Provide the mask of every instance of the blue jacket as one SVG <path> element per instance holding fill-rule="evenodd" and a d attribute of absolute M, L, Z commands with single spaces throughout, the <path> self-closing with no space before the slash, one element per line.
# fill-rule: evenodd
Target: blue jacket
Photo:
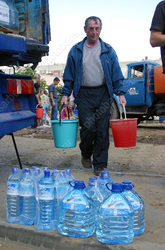
<path fill-rule="evenodd" d="M 78 99 L 78 94 L 81 86 L 82 76 L 82 67 L 83 49 L 83 45 L 86 39 L 85 37 L 82 41 L 74 45 L 71 49 L 68 55 L 67 62 L 63 76 L 64 86 L 61 92 L 63 95 L 70 96 L 73 89 L 73 95 L 75 98 L 75 103 L 77 103 Z M 101 43 L 101 53 L 100 58 L 102 65 L 105 77 L 106 82 L 110 96 L 111 100 L 113 96 L 113 94 L 120 95 L 125 94 L 125 90 L 123 84 L 123 75 L 121 71 L 116 53 L 112 47 L 108 44 L 104 42 L 103 42 L 101 38 L 99 38 Z"/>

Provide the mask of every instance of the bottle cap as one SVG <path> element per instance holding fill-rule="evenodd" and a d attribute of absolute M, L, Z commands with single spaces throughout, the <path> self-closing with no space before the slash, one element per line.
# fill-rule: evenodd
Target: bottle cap
<path fill-rule="evenodd" d="M 49 177 L 50 175 L 50 170 L 45 170 L 44 173 L 45 177 Z"/>
<path fill-rule="evenodd" d="M 66 175 L 66 174 L 65 170 L 61 170 L 63 171 L 60 171 L 60 175 L 61 177 L 65 177 Z"/>
<path fill-rule="evenodd" d="M 122 184 L 120 183 L 112 183 L 112 187 L 111 191 L 114 192 L 118 193 L 122 192 Z"/>
<path fill-rule="evenodd" d="M 130 180 L 127 180 L 122 182 L 123 190 L 131 190 L 135 187 L 134 186 Z"/>
<path fill-rule="evenodd" d="M 43 167 L 43 171 L 48 170 L 50 169 L 47 167 Z"/>
<path fill-rule="evenodd" d="M 96 183 L 97 179 L 97 177 L 93 176 L 94 177 L 89 177 L 89 181 L 88 184 L 90 185 L 94 185 Z"/>
<path fill-rule="evenodd" d="M 86 187 L 84 181 L 74 181 L 74 188 L 77 189 L 84 189 Z"/>
<path fill-rule="evenodd" d="M 34 171 L 37 167 L 36 166 L 32 166 L 32 168 Z"/>
<path fill-rule="evenodd" d="M 18 169 L 16 168 L 12 168 L 12 173 L 17 173 Z"/>
<path fill-rule="evenodd" d="M 71 174 L 71 169 L 67 169 L 64 171 L 68 174 Z"/>
<path fill-rule="evenodd" d="M 30 173 L 30 169 L 26 168 L 24 168 L 23 171 L 23 173 Z"/>
<path fill-rule="evenodd" d="M 39 175 L 40 173 L 40 169 L 35 169 L 34 171 L 34 175 Z"/>
<path fill-rule="evenodd" d="M 103 178 L 109 177 L 109 171 L 101 171 L 100 177 Z"/>

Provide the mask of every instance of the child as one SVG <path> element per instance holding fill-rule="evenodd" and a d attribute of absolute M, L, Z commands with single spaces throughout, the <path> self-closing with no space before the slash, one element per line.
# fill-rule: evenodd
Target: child
<path fill-rule="evenodd" d="M 72 109 L 73 105 L 73 103 L 71 102 L 69 102 L 67 107 L 65 107 L 62 111 L 61 115 L 61 119 L 67 119 L 71 118 L 74 114 Z"/>

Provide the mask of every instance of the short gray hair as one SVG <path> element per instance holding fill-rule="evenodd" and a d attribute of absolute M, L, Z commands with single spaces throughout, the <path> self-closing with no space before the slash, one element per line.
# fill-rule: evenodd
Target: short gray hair
<path fill-rule="evenodd" d="M 41 78 L 40 74 L 36 73 L 34 76 L 34 79 L 39 78 L 40 79 Z"/>
<path fill-rule="evenodd" d="M 88 22 L 90 20 L 92 20 L 96 22 L 99 20 L 100 22 L 100 28 L 102 28 L 102 22 L 100 18 L 96 16 L 92 16 L 88 17 L 85 21 L 85 28 L 87 28 Z"/>

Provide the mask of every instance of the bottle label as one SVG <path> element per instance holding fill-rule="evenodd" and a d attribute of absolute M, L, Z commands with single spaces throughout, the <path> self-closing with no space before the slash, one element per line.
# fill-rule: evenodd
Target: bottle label
<path fill-rule="evenodd" d="M 10 195 L 19 195 L 19 183 L 8 183 L 7 188 L 7 194 Z"/>
<path fill-rule="evenodd" d="M 20 196 L 26 196 L 26 197 L 30 196 L 34 196 L 34 186 L 26 183 L 20 183 L 20 193 L 19 191 Z"/>
<path fill-rule="evenodd" d="M 40 201 L 41 200 L 53 200 L 55 195 L 54 191 L 54 187 L 50 186 L 52 187 L 46 187 L 46 188 L 39 185 L 39 193 L 38 193 Z"/>
<path fill-rule="evenodd" d="M 81 211 L 87 208 L 89 208 L 89 205 L 84 198 L 82 192 L 81 192 L 77 190 L 73 190 L 72 192 L 65 196 L 65 197 L 62 202 L 62 207 L 65 209 L 77 211 Z"/>
<path fill-rule="evenodd" d="M 134 210 L 134 212 L 135 212 L 139 211 L 140 207 L 140 203 L 134 194 L 130 191 L 124 191 L 123 193 L 125 196 L 130 202 Z"/>
<path fill-rule="evenodd" d="M 123 197 L 119 194 L 112 194 L 101 206 L 101 212 L 107 216 L 127 216 L 131 211 L 131 209 L 129 205 L 125 199 L 124 197 Z"/>

